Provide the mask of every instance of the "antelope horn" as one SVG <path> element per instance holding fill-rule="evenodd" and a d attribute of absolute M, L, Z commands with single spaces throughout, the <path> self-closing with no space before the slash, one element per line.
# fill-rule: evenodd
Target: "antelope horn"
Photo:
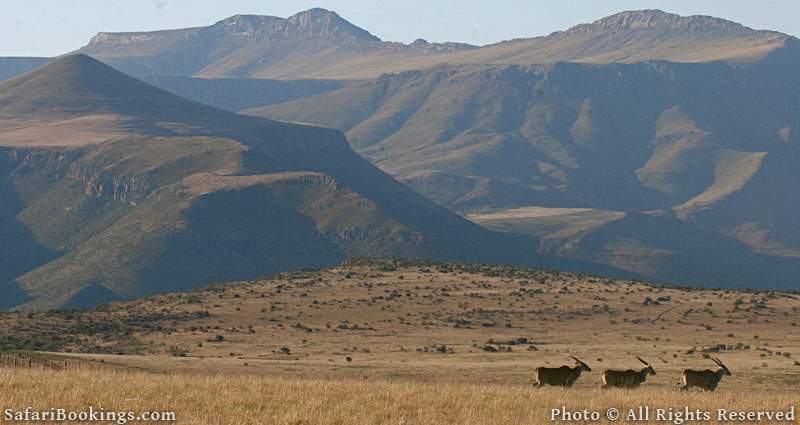
<path fill-rule="evenodd" d="M 648 363 L 639 357 L 637 356 L 635 356 L 640 362 L 647 366 L 651 366 Z"/>
<path fill-rule="evenodd" d="M 569 356 L 573 359 L 580 364 L 585 364 L 585 363 L 581 361 L 581 360 L 576 357 L 572 356 Z"/>
<path fill-rule="evenodd" d="M 718 366 L 722 367 L 723 366 L 721 361 L 716 358 L 710 357 L 711 360 L 715 362 Z"/>

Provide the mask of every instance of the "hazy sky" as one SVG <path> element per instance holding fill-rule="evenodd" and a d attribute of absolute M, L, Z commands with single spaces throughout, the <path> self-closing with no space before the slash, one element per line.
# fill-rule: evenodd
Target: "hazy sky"
<path fill-rule="evenodd" d="M 3 0 L 0 18 L 0 56 L 54 56 L 81 47 L 97 32 L 138 31 L 208 25 L 234 14 L 262 14 L 285 17 L 312 7 L 321 7 L 336 11 L 346 19 L 385 40 L 408 42 L 420 37 L 432 41 L 457 41 L 475 44 L 487 44 L 507 39 L 544 35 L 579 23 L 591 21 L 623 10 L 656 8 L 684 15 L 693 14 L 712 15 L 736 21 L 757 29 L 772 29 L 795 35 L 800 34 L 800 0 L 496 0 L 180 0 Z"/>

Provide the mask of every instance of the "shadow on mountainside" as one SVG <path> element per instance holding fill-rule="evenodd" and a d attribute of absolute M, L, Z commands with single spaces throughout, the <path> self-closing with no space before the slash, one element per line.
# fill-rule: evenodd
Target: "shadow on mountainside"
<path fill-rule="evenodd" d="M 58 253 L 43 246 L 38 243 L 28 228 L 15 217 L 25 207 L 19 195 L 7 177 L 8 169 L 0 156 L 0 242 L 0 296 L 0 310 L 16 306 L 28 301 L 30 297 L 14 280 L 29 270 L 57 257 Z"/>

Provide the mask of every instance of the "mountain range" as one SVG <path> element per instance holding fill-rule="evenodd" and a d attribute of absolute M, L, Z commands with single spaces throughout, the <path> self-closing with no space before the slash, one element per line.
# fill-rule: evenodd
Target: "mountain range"
<path fill-rule="evenodd" d="M 264 16 L 238 15 L 221 21 L 209 27 L 141 33 L 100 33 L 79 51 L 91 55 L 129 73 L 213 77 L 364 79 L 414 69 L 423 69 L 439 64 L 503 64 L 526 65 L 565 61 L 593 63 L 629 63 L 650 60 L 667 60 L 675 62 L 706 62 L 715 61 L 748 62 L 762 58 L 774 51 L 784 49 L 791 38 L 777 32 L 753 30 L 732 22 L 705 16 L 685 17 L 653 10 L 626 12 L 543 37 L 513 40 L 480 47 L 456 43 L 435 44 L 420 40 L 410 44 L 386 42 L 351 24 L 335 13 L 321 9 L 312 9 L 285 19 Z"/>
<path fill-rule="evenodd" d="M 249 279 L 275 271 L 335 264 L 354 255 L 483 259 L 526 262 L 522 241 L 488 231 L 421 197 L 353 153 L 341 132 L 233 114 L 181 98 L 125 75 L 85 55 L 70 55 L 0 84 L 0 191 L 3 201 L 0 210 L 2 308 L 34 309 L 79 307 L 122 298 L 132 298 L 168 290 L 182 290 L 229 279 Z"/>
<path fill-rule="evenodd" d="M 7 153 L 0 166 L 12 204 L 0 206 L 6 234 L 25 240 L 3 254 L 11 271 L 4 278 L 30 307 L 46 287 L 67 287 L 76 275 L 81 282 L 49 305 L 68 306 L 109 289 L 108 297 L 133 297 L 157 288 L 154 263 L 177 255 L 174 247 L 154 255 L 145 265 L 136 254 L 110 253 L 95 264 L 127 256 L 138 258 L 128 266 L 114 266 L 127 288 L 146 287 L 150 290 L 108 288 L 118 275 L 75 272 L 61 263 L 87 254 L 70 254 L 136 211 L 146 216 L 200 207 L 143 209 L 169 188 L 179 188 L 166 204 L 176 205 L 193 185 L 228 188 L 257 180 L 259 187 L 274 187 L 276 180 L 258 180 L 281 173 L 316 172 L 349 194 L 322 204 L 342 205 L 319 211 L 320 182 L 304 194 L 271 201 L 312 220 L 308 227 L 331 243 L 324 246 L 311 239 L 284 244 L 319 250 L 300 265 L 289 255 L 267 267 L 254 260 L 238 275 L 225 266 L 208 264 L 184 276 L 175 267 L 165 274 L 181 288 L 216 280 L 233 280 L 272 270 L 328 264 L 351 255 L 427 256 L 536 264 L 634 276 L 678 284 L 732 287 L 799 289 L 800 229 L 797 189 L 800 176 L 800 44 L 795 37 L 706 16 L 680 16 L 656 10 L 628 11 L 541 37 L 513 40 L 485 46 L 419 41 L 408 44 L 383 41 L 330 11 L 314 9 L 286 18 L 240 14 L 206 27 L 137 33 L 100 33 L 79 51 L 160 88 L 215 108 L 183 100 L 151 87 L 118 91 L 119 83 L 93 88 L 102 95 L 83 96 L 87 88 L 53 72 L 32 94 L 24 80 L 48 67 L 0 84 L 0 144 Z M 189 153 L 173 151 L 173 144 L 154 144 L 153 155 L 168 166 L 127 158 L 141 144 L 174 137 L 230 140 L 242 151 L 221 152 L 217 142 Z M 316 154 L 274 154 L 263 144 L 264 127 L 286 129 L 268 140 L 329 140 L 323 146 L 337 146 L 334 162 Z M 0 80 L 48 62 L 46 58 L 0 58 Z M 31 209 L 36 199 L 82 216 L 70 218 L 81 229 L 67 231 L 53 208 Z M 192 227 L 185 218 L 163 219 L 189 235 L 223 218 L 210 216 Z M 232 207 L 230 226 L 242 221 L 239 230 L 260 228 L 263 224 Z M 65 180 L 87 196 L 79 207 L 74 195 L 48 193 Z M 347 142 L 357 153 L 441 207 L 437 207 L 370 166 L 347 147 Z M 156 246 L 188 246 L 206 237 L 181 236 Z M 107 247 L 125 245 L 138 254 L 150 250 L 120 242 L 131 235 L 104 239 Z M 52 110 L 53 85 L 63 85 L 64 95 Z M 241 257 L 240 242 L 229 241 L 230 258 Z M 121 150 L 123 139 L 132 144 L 123 152 L 98 153 L 108 145 Z M 276 246 L 247 241 L 253 252 Z M 457 212 L 491 231 L 470 224 L 444 208 Z M 185 272 L 202 260 L 183 258 Z M 227 199 L 203 214 L 229 206 Z M 196 173 L 224 176 L 197 180 Z M 369 200 L 371 214 L 359 212 Z M 109 178 L 97 189 L 90 183 Z M 42 277 L 62 275 L 51 282 Z"/>
<path fill-rule="evenodd" d="M 77 52 L 87 54 L 132 75 L 160 75 L 213 78 L 224 77 L 245 77 L 265 79 L 361 79 L 378 77 L 382 74 L 429 68 L 439 64 L 488 64 L 529 65 L 560 62 L 607 63 L 631 63 L 654 60 L 688 63 L 721 61 L 747 63 L 759 60 L 775 52 L 796 46 L 796 38 L 777 32 L 751 29 L 733 22 L 708 16 L 685 17 L 657 10 L 627 11 L 545 36 L 518 39 L 482 46 L 459 43 L 431 43 L 421 39 L 409 44 L 384 41 L 347 21 L 332 11 L 316 8 L 285 18 L 254 15 L 236 15 L 205 27 L 145 32 L 99 33 Z M 44 59 L 34 58 L 16 62 L 15 66 L 1 64 L 9 70 L 0 72 L 0 78 L 7 78 L 12 70 L 21 66 L 30 69 Z"/>
<path fill-rule="evenodd" d="M 568 63 L 537 66 L 440 66 L 432 70 L 410 71 L 353 84 L 335 91 L 248 111 L 256 115 L 333 127 L 345 131 L 356 151 L 422 194 L 497 230 L 514 220 L 516 230 L 542 237 L 540 252 L 612 264 L 660 280 L 728 286 L 746 286 L 757 280 L 779 286 L 793 286 L 800 250 L 800 199 L 795 195 L 800 180 L 800 140 L 794 131 L 800 124 L 800 73 L 785 70 L 800 70 L 799 57 L 774 56 L 752 65 L 651 63 L 601 65 Z M 565 217 L 561 227 L 538 226 L 540 210 L 526 218 L 523 206 L 594 210 L 605 218 L 586 228 Z M 499 223 L 497 212 L 515 210 Z M 697 256 L 710 260 L 696 265 Z M 520 227 L 520 220 L 532 225 Z"/>

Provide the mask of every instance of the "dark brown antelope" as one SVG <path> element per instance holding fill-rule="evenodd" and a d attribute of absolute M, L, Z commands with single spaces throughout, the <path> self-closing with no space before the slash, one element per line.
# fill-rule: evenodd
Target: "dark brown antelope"
<path fill-rule="evenodd" d="M 557 368 L 539 367 L 535 369 L 532 381 L 534 386 L 539 387 L 546 385 L 566 387 L 572 386 L 579 377 L 583 371 L 591 371 L 591 368 L 585 363 L 573 356 L 569 356 L 576 362 L 576 366 L 572 367 L 566 366 L 562 366 Z"/>
<path fill-rule="evenodd" d="M 682 376 L 683 383 L 680 387 L 680 391 L 685 391 L 692 387 L 698 387 L 705 391 L 714 391 L 724 375 L 730 376 L 732 375 L 726 366 L 717 358 L 711 358 L 720 368 L 716 370 L 684 370 Z"/>
<path fill-rule="evenodd" d="M 632 369 L 624 370 L 605 370 L 602 375 L 603 383 L 602 388 L 616 387 L 619 388 L 635 388 L 640 386 L 646 379 L 649 374 L 656 375 L 656 373 L 652 366 L 637 356 L 637 359 L 647 367 L 637 371 Z"/>

